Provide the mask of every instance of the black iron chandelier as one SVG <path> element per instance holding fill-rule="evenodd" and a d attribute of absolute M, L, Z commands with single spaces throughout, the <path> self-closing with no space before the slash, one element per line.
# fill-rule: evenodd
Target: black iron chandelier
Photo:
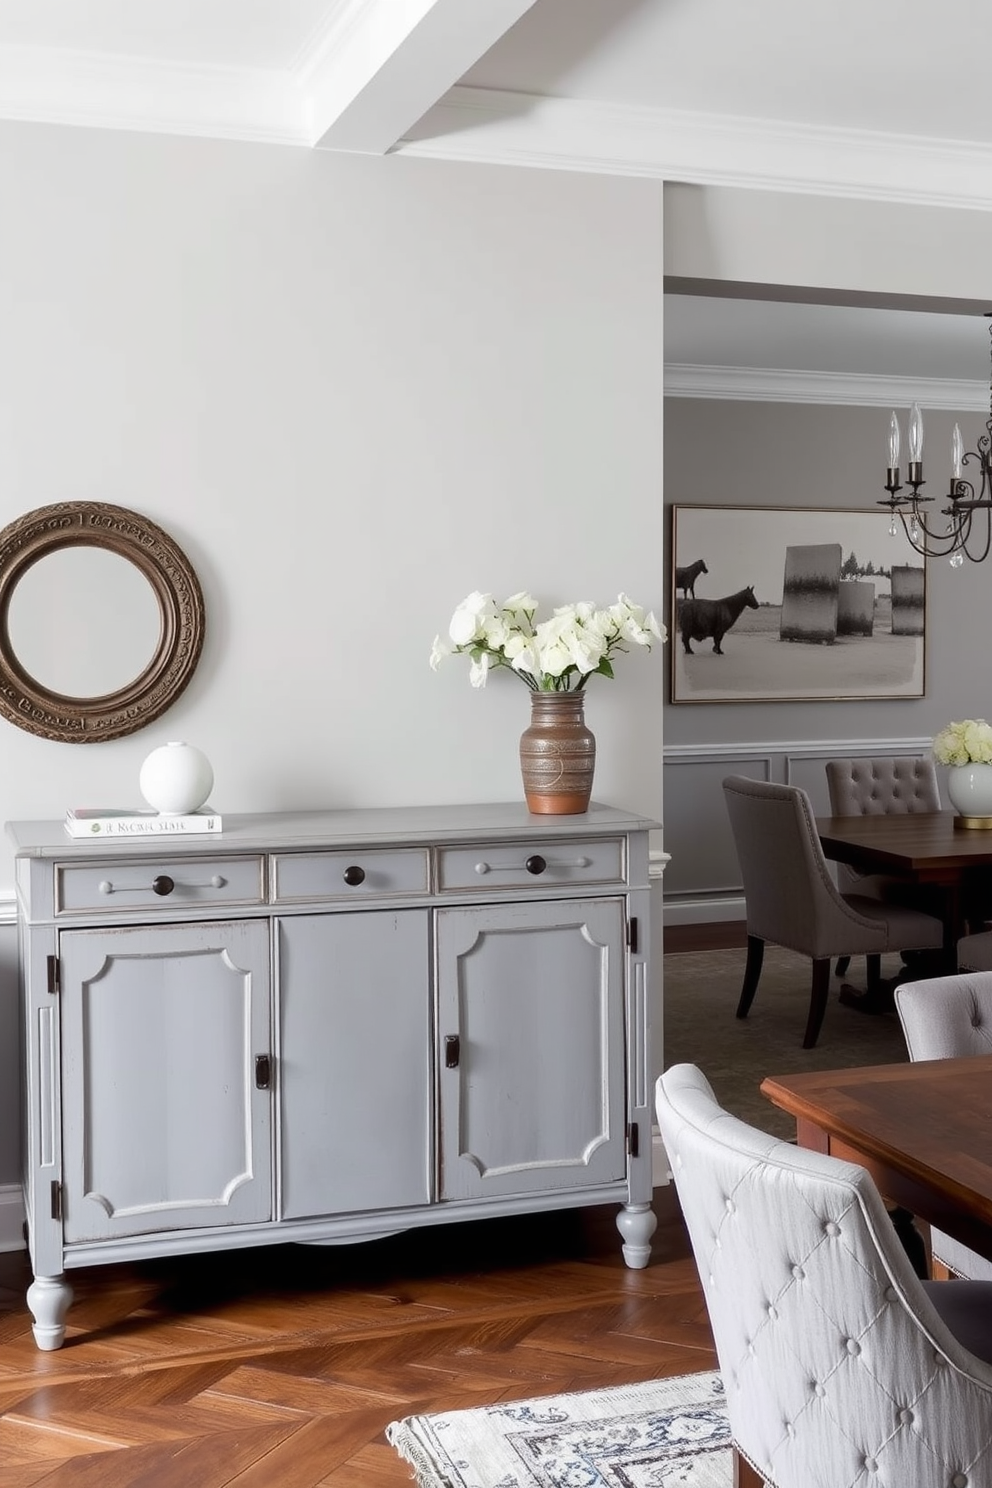
<path fill-rule="evenodd" d="M 977 440 L 977 450 L 965 452 L 959 426 L 955 424 L 952 436 L 952 468 L 946 506 L 928 513 L 925 507 L 935 499 L 921 494 L 923 484 L 923 422 L 919 405 L 914 403 L 909 415 L 907 483 L 909 495 L 899 481 L 900 430 L 896 412 L 891 415 L 886 489 L 889 494 L 877 504 L 890 509 L 890 534 L 897 534 L 897 515 L 910 545 L 924 557 L 948 557 L 952 567 L 959 568 L 965 561 L 982 562 L 992 550 L 992 379 L 990 375 L 990 412 L 985 433 Z M 964 469 L 977 464 L 976 478 L 981 475 L 977 496 L 974 482 L 965 478 Z M 976 521 L 978 511 L 985 515 Z"/>

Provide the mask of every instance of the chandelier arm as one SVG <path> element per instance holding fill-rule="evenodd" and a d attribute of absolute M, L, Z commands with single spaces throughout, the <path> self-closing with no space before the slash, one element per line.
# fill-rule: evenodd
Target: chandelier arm
<path fill-rule="evenodd" d="M 916 518 L 915 529 L 929 541 L 923 542 L 913 535 L 913 515 L 911 511 L 909 517 L 901 507 L 895 507 L 907 540 L 912 548 L 922 557 L 949 557 L 958 546 L 959 528 L 950 534 L 939 535 L 930 531 L 920 517 Z M 929 546 L 935 542 L 946 544 L 939 547 Z"/>
<path fill-rule="evenodd" d="M 980 553 L 972 553 L 966 545 L 962 545 L 962 552 L 967 559 L 976 563 L 984 561 L 992 549 L 992 512 L 989 508 L 985 508 L 985 534 L 984 547 Z M 971 524 L 969 520 L 968 536 L 970 536 Z"/>

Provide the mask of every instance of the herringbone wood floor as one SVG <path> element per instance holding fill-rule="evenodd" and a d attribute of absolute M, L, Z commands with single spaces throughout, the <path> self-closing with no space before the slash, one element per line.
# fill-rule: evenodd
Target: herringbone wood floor
<path fill-rule="evenodd" d="M 412 1483 L 411 1471 L 384 1440 L 384 1426 L 400 1416 L 632 1382 L 716 1367 L 705 1309 L 674 1193 L 669 1187 L 654 1193 L 659 1222 L 649 1268 L 631 1272 L 623 1263 L 613 1207 L 443 1226 L 364 1245 L 324 1248 L 288 1246 L 104 1267 L 70 1273 L 75 1295 L 65 1347 L 48 1355 L 35 1349 L 24 1295 L 31 1278 L 24 1253 L 0 1255 L 0 1488 L 394 1488 Z M 716 944 L 724 926 L 674 932 L 670 951 Z M 743 943 L 741 926 L 725 927 L 732 944 Z"/>
<path fill-rule="evenodd" d="M 640 1272 L 624 1267 L 613 1207 L 442 1226 L 363 1245 L 321 1248 L 291 1246 L 100 1267 L 70 1274 L 76 1293 L 64 1349 L 47 1355 L 35 1349 L 23 1295 L 31 1276 L 23 1253 L 0 1256 L 0 1488 L 221 1488 L 317 1488 L 389 1488 L 413 1482 L 410 1471 L 383 1438 L 384 1426 L 397 1417 L 555 1392 L 588 1389 L 716 1367 L 704 1305 L 673 1193 L 659 1188 L 654 1198 L 659 1220 L 651 1265 Z"/>

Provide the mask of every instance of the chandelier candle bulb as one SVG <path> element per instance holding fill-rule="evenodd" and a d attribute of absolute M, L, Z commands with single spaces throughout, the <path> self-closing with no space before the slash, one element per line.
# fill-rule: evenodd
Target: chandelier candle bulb
<path fill-rule="evenodd" d="M 951 443 L 952 453 L 952 466 L 953 476 L 955 480 L 961 479 L 963 472 L 963 440 L 959 426 L 956 422 L 953 430 Z"/>
<path fill-rule="evenodd" d="M 890 423 L 889 442 L 889 473 L 891 478 L 894 472 L 896 484 L 898 481 L 898 471 L 900 452 L 900 430 L 896 412 L 892 410 Z"/>
<path fill-rule="evenodd" d="M 922 462 L 924 438 L 922 415 L 919 404 L 914 402 L 911 408 L 909 422 L 909 456 L 910 462 Z"/>

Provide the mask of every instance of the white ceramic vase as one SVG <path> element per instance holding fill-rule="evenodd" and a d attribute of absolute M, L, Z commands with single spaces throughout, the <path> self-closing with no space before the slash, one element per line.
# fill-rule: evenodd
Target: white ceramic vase
<path fill-rule="evenodd" d="M 953 807 L 961 817 L 979 819 L 987 818 L 992 824 L 992 764 L 972 763 L 964 765 L 949 767 L 947 777 L 947 793 Z"/>
<path fill-rule="evenodd" d="M 140 770 L 139 787 L 145 800 L 162 815 L 184 814 L 196 811 L 207 801 L 214 782 L 213 771 L 209 761 L 200 749 L 183 742 L 170 742 L 152 751 L 145 760 Z"/>

